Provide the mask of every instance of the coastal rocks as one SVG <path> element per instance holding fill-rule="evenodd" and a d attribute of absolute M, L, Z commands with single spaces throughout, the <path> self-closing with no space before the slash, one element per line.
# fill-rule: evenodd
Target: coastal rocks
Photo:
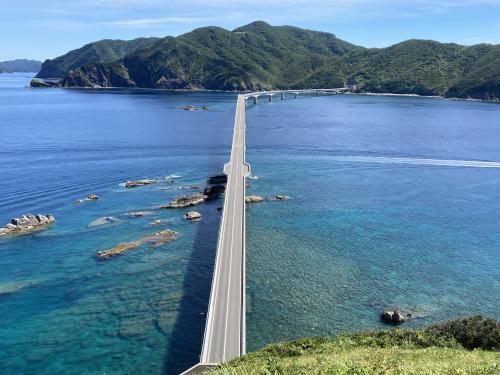
<path fill-rule="evenodd" d="M 255 195 L 245 196 L 245 202 L 248 203 L 258 203 L 263 201 L 265 199 L 260 196 Z"/>
<path fill-rule="evenodd" d="M 218 198 L 225 193 L 225 185 L 219 184 L 216 185 L 212 185 L 204 189 L 203 194 L 207 196 L 207 199 L 214 199 Z"/>
<path fill-rule="evenodd" d="M 90 194 L 84 199 L 79 199 L 75 200 L 75 204 L 79 204 L 84 202 L 87 201 L 94 201 L 100 199 L 100 197 L 98 195 L 94 194 Z"/>
<path fill-rule="evenodd" d="M 23 216 L 20 218 L 13 218 L 10 223 L 6 225 L 2 228 L 0 228 L 0 236 L 7 235 L 20 235 L 28 233 L 45 228 L 46 226 L 55 222 L 55 218 L 51 214 L 46 215 L 36 214 L 38 215 L 28 214 Z"/>
<path fill-rule="evenodd" d="M 275 201 L 286 200 L 290 199 L 290 197 L 285 195 L 277 195 L 273 196 L 268 196 L 265 198 L 267 202 L 268 201 Z"/>
<path fill-rule="evenodd" d="M 228 176 L 223 174 L 218 175 L 212 176 L 208 178 L 207 182 L 209 185 L 226 184 L 228 179 Z"/>
<path fill-rule="evenodd" d="M 99 226 L 120 222 L 120 220 L 116 218 L 111 216 L 106 216 L 108 217 L 102 217 L 95 220 L 91 222 L 88 226 L 89 228 Z"/>
<path fill-rule="evenodd" d="M 30 83 L 30 87 L 37 88 L 45 88 L 56 87 L 60 87 L 60 85 L 58 81 L 51 81 L 35 78 L 33 79 L 32 79 Z"/>
<path fill-rule="evenodd" d="M 207 106 L 201 106 L 201 107 L 189 105 L 187 105 L 179 107 L 179 109 L 187 111 L 194 111 L 205 110 L 209 110 L 209 107 Z"/>
<path fill-rule="evenodd" d="M 202 216 L 200 213 L 195 211 L 192 211 L 187 213 L 183 216 L 188 220 L 192 221 L 196 220 L 200 220 Z"/>
<path fill-rule="evenodd" d="M 163 176 L 163 181 L 170 183 L 175 183 L 178 179 L 182 177 L 183 176 L 177 175 L 169 175 L 164 177 Z"/>
<path fill-rule="evenodd" d="M 207 198 L 207 196 L 201 193 L 196 193 L 198 194 L 195 194 L 179 197 L 171 201 L 169 204 L 161 206 L 162 209 L 183 208 L 186 207 L 190 207 L 204 202 Z"/>
<path fill-rule="evenodd" d="M 398 310 L 384 310 L 381 314 L 381 320 L 385 322 L 385 323 L 396 324 L 394 325 L 400 324 L 410 319 L 411 319 L 412 315 L 409 313 L 404 313 Z"/>
<path fill-rule="evenodd" d="M 135 187 L 148 185 L 157 183 L 158 181 L 155 179 L 144 179 L 140 180 L 130 180 L 126 182 L 125 182 L 124 186 L 127 188 L 133 188 Z"/>
<path fill-rule="evenodd" d="M 147 216 L 152 214 L 154 212 L 150 211 L 134 211 L 136 212 L 131 212 L 127 213 L 127 216 L 133 218 L 135 218 Z"/>
<path fill-rule="evenodd" d="M 101 259 L 106 259 L 114 257 L 119 255 L 125 252 L 139 247 L 144 244 L 148 243 L 150 248 L 155 248 L 163 245 L 175 240 L 177 237 L 177 232 L 170 230 L 163 230 L 165 231 L 158 232 L 152 235 L 147 236 L 135 241 L 120 244 L 108 250 L 100 251 L 97 253 L 97 257 Z"/>

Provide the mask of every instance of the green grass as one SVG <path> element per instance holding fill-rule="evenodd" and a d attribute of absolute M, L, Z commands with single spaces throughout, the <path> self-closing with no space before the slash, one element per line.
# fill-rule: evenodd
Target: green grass
<path fill-rule="evenodd" d="M 315 337 L 270 345 L 258 351 L 224 364 L 215 369 L 206 371 L 205 374 L 239 374 L 243 375 L 250 374 L 348 374 L 357 375 L 408 374 L 417 375 L 440 374 L 460 375 L 465 374 L 500 374 L 500 346 L 499 323 L 494 320 L 475 317 L 447 322 L 421 330 L 409 330 L 397 329 L 340 336 L 334 339 Z"/>

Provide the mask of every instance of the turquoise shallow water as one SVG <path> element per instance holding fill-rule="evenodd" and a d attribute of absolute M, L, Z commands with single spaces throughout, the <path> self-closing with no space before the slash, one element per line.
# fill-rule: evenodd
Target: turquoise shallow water
<path fill-rule="evenodd" d="M 248 110 L 248 160 L 259 179 L 252 181 L 249 193 L 261 195 L 284 194 L 293 198 L 287 201 L 256 203 L 249 208 L 247 220 L 248 348 L 252 350 L 271 342 L 313 335 L 334 335 L 338 333 L 386 327 L 378 320 L 381 309 L 388 307 L 398 307 L 412 312 L 417 318 L 406 326 L 420 326 L 463 315 L 480 314 L 500 318 L 500 234 L 500 205 L 497 194 L 500 190 L 499 106 L 481 103 L 469 103 L 417 98 L 345 96 L 315 98 L 267 103 Z"/>
<path fill-rule="evenodd" d="M 181 219 L 185 210 L 161 211 L 154 207 L 186 192 L 178 186 L 204 183 L 206 177 L 219 172 L 229 156 L 234 114 L 235 95 L 215 93 L 179 93 L 133 90 L 94 91 L 78 90 L 31 90 L 24 87 L 29 80 L 23 75 L 0 75 L 0 125 L 3 139 L 0 148 L 0 223 L 27 212 L 54 213 L 58 222 L 48 230 L 23 237 L 0 240 L 0 354 L 3 374 L 174 374 L 197 361 L 210 287 L 222 199 L 197 206 L 204 219 L 194 224 Z M 399 306 L 410 310 L 420 317 L 407 325 L 416 326 L 456 316 L 479 313 L 500 318 L 499 285 L 500 206 L 496 199 L 500 190 L 499 106 L 416 98 L 338 96 L 263 103 L 248 110 L 247 158 L 259 180 L 250 180 L 249 194 L 287 194 L 292 200 L 251 205 L 247 216 L 248 347 L 252 350 L 275 340 L 382 327 L 377 315 L 385 306 Z M 144 247 L 103 263 L 95 260 L 95 252 L 168 228 L 179 231 L 179 240 L 153 251 Z M 147 187 L 126 191 L 119 183 L 136 178 L 161 178 L 172 174 L 182 176 L 174 185 L 166 181 Z M 87 224 L 102 216 L 114 216 L 121 221 L 111 226 L 89 228 Z M 210 105 L 211 111 L 188 112 L 177 109 L 184 104 Z M 74 205 L 73 201 L 90 193 L 100 194 L 101 200 Z M 149 217 L 128 218 L 128 211 L 151 210 Z M 165 221 L 158 228 L 148 224 L 157 218 Z"/>
<path fill-rule="evenodd" d="M 157 206 L 190 191 L 178 189 L 183 185 L 204 185 L 207 177 L 220 172 L 229 155 L 235 95 L 191 94 L 139 91 L 114 91 L 32 90 L 23 88 L 27 81 L 23 76 L 9 75 L 0 78 L 0 120 L 3 134 L 0 152 L 0 221 L 5 224 L 13 217 L 28 212 L 53 214 L 57 221 L 49 230 L 22 237 L 0 239 L 0 353 L 3 374 L 35 373 L 40 374 L 139 374 L 174 374 L 196 362 L 200 351 L 201 337 L 208 300 L 220 213 L 217 209 L 223 200 L 212 201 L 196 208 L 204 215 L 199 223 L 188 222 L 181 216 L 188 210 L 156 210 Z M 167 228 L 179 231 L 179 237 L 175 242 L 154 250 L 144 247 L 108 261 L 97 261 L 95 253 L 123 242 L 135 240 Z M 175 183 L 164 182 L 144 188 L 124 189 L 119 183 L 136 178 L 162 178 L 169 175 L 183 176 Z M 91 222 L 103 216 L 113 216 L 121 221 L 109 226 L 87 227 Z M 189 112 L 176 108 L 185 104 L 210 105 L 211 111 Z M 98 201 L 75 204 L 73 200 L 86 197 L 91 192 L 102 197 Z M 150 215 L 140 218 L 128 218 L 128 211 L 151 211 Z M 160 226 L 150 226 L 150 222 L 157 219 L 164 221 Z"/>

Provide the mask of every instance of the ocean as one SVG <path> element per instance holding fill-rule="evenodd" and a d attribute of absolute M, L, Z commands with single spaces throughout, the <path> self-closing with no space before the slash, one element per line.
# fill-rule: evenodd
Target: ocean
<path fill-rule="evenodd" d="M 5 374 L 33 373 L 42 374 L 175 374 L 198 361 L 211 282 L 222 198 L 196 207 L 203 216 L 200 222 L 187 222 L 182 216 L 189 209 L 161 210 L 157 207 L 191 191 L 180 186 L 205 186 L 207 177 L 221 172 L 223 164 L 229 159 L 236 95 L 227 93 L 198 93 L 140 90 L 27 89 L 29 74 L 1 74 L 0 79 L 0 125 L 2 132 L 0 151 L 0 225 L 24 213 L 52 213 L 57 222 L 48 229 L 22 237 L 0 238 L 0 356 Z M 313 335 L 331 335 L 368 329 L 386 328 L 378 317 L 383 308 L 396 307 L 412 313 L 414 317 L 406 326 L 416 327 L 459 316 L 478 314 L 500 318 L 500 256 L 500 204 L 497 198 L 500 188 L 500 105 L 408 97 L 374 97 L 347 95 L 291 99 L 247 107 L 247 160 L 258 179 L 249 180 L 247 193 L 265 196 L 288 195 L 291 199 L 250 204 L 247 213 L 247 348 L 252 351 L 272 342 Z M 178 240 L 153 250 L 145 246 L 105 261 L 96 258 L 96 252 L 138 239 L 164 229 L 177 230 Z M 159 183 L 129 190 L 123 187 L 125 180 L 155 178 Z M 112 216 L 118 221 L 102 226 L 90 225 L 97 219 Z M 209 106 L 209 111 L 183 111 L 182 105 Z M 74 203 L 92 193 L 99 195 L 100 200 Z M 146 211 L 144 217 L 129 217 L 135 211 Z"/>

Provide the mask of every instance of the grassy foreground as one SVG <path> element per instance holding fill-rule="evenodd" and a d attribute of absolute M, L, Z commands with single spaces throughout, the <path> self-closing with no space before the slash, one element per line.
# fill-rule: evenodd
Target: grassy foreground
<path fill-rule="evenodd" d="M 288 342 L 269 345 L 263 349 L 222 365 L 215 369 L 206 371 L 206 374 L 327 374 L 359 375 L 386 374 L 410 374 L 414 375 L 443 374 L 467 374 L 496 375 L 500 374 L 500 323 L 491 319 L 479 317 L 456 320 L 418 330 L 393 329 L 385 331 L 343 335 L 334 339 L 315 337 Z"/>

